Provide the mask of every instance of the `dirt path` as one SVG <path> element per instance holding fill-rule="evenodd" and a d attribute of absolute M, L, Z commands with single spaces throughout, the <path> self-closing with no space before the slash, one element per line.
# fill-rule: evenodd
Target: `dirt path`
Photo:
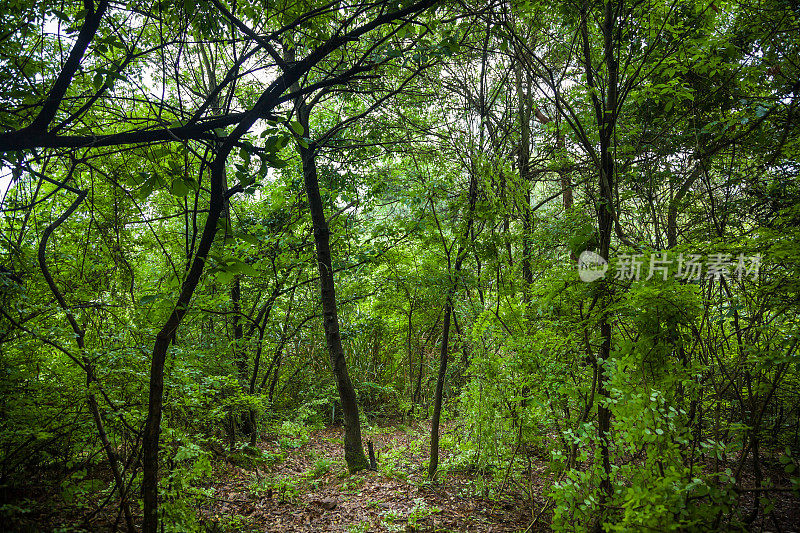
<path fill-rule="evenodd" d="M 379 471 L 350 475 L 345 471 L 341 443 L 341 428 L 328 428 L 312 432 L 307 438 L 294 439 L 278 436 L 259 445 L 266 454 L 276 458 L 274 464 L 235 466 L 227 462 L 217 466 L 213 477 L 214 499 L 212 504 L 202 510 L 206 526 L 217 531 L 317 532 L 450 531 L 502 532 L 523 531 L 530 526 L 532 513 L 540 510 L 544 501 L 539 495 L 532 502 L 521 494 L 507 495 L 497 500 L 475 497 L 477 475 L 448 473 L 443 484 L 431 485 L 424 481 L 424 468 L 427 463 L 424 436 L 428 430 L 427 425 L 419 424 L 413 427 L 372 428 L 364 439 L 372 440 L 379 458 Z M 528 531 L 542 531 L 548 529 L 542 526 Z"/>

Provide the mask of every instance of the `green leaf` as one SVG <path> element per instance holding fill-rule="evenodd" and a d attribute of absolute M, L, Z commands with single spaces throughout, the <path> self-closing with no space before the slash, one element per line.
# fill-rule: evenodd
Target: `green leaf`
<path fill-rule="evenodd" d="M 242 233 L 238 233 L 240 234 L 237 234 L 237 238 L 243 241 L 253 245 L 257 245 L 261 242 L 260 241 L 257 236 Z"/>
<path fill-rule="evenodd" d="M 217 277 L 218 281 L 222 284 L 226 284 L 232 281 L 235 275 L 235 273 L 227 271 L 221 271 L 217 273 Z"/>
<path fill-rule="evenodd" d="M 68 15 L 62 11 L 57 9 L 52 9 L 52 12 L 56 17 L 64 22 L 69 22 L 70 20 Z"/>
<path fill-rule="evenodd" d="M 163 297 L 163 293 L 154 293 L 156 294 L 146 295 L 140 299 L 139 304 L 141 306 L 149 305 L 159 299 Z"/>
<path fill-rule="evenodd" d="M 258 276 L 259 272 L 255 268 L 248 264 L 244 262 L 236 260 L 236 262 L 228 266 L 226 269 L 232 272 L 250 276 Z"/>
<path fill-rule="evenodd" d="M 178 197 L 185 197 L 191 190 L 188 184 L 181 178 L 177 178 L 171 182 L 170 191 L 171 194 Z"/>
<path fill-rule="evenodd" d="M 167 144 L 161 144 L 156 146 L 151 149 L 151 153 L 153 157 L 156 161 L 161 158 L 165 157 L 171 154 L 171 150 Z"/>
<path fill-rule="evenodd" d="M 276 157 L 265 156 L 266 161 L 268 162 L 270 167 L 275 168 L 284 168 L 289 162 Z"/>
<path fill-rule="evenodd" d="M 298 135 L 304 135 L 305 131 L 304 127 L 297 121 L 290 121 L 289 124 L 290 128 Z"/>
<path fill-rule="evenodd" d="M 136 198 L 141 201 L 147 199 L 153 191 L 154 185 L 153 180 L 148 179 L 136 193 Z"/>
<path fill-rule="evenodd" d="M 145 172 L 140 171 L 129 175 L 125 179 L 126 183 L 133 187 L 138 187 L 142 185 L 150 178 L 149 174 Z"/>

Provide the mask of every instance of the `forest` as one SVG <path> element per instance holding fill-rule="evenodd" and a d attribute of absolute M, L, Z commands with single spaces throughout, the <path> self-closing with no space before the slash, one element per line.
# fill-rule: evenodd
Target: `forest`
<path fill-rule="evenodd" d="M 0 530 L 26 532 L 495 532 L 798 531 L 800 519 L 800 4 L 797 0 L 487 0 L 0 0 Z"/>

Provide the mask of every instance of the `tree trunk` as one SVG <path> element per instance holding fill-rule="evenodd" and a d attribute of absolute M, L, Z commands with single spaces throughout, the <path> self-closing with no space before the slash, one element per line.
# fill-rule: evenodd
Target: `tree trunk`
<path fill-rule="evenodd" d="M 60 306 L 65 311 L 67 319 L 75 335 L 75 341 L 81 354 L 82 366 L 86 374 L 87 402 L 114 477 L 126 523 L 129 532 L 135 531 L 133 522 L 126 496 L 123 474 L 120 470 L 116 455 L 106 433 L 95 395 L 91 392 L 93 383 L 96 379 L 92 362 L 85 354 L 85 331 L 81 328 L 68 305 L 61 291 L 57 286 L 46 264 L 46 247 L 50 236 L 79 206 L 87 196 L 87 192 L 65 187 L 78 195 L 67 210 L 45 229 L 38 248 L 37 258 L 44 278 Z"/>
<path fill-rule="evenodd" d="M 241 123 L 223 146 L 211 165 L 210 196 L 208 214 L 196 254 L 191 267 L 181 287 L 180 293 L 169 317 L 157 335 L 152 352 L 149 386 L 148 413 L 144 429 L 142 454 L 143 464 L 142 492 L 143 498 L 143 533 L 158 533 L 158 463 L 160 428 L 162 414 L 164 369 L 168 347 L 173 336 L 186 313 L 205 266 L 205 261 L 215 238 L 219 221 L 225 206 L 225 164 L 233 144 L 233 140 L 239 138 L 249 128 L 249 124 Z"/>
<path fill-rule="evenodd" d="M 518 111 L 520 122 L 520 143 L 518 149 L 518 162 L 520 182 L 524 190 L 524 202 L 522 215 L 523 219 L 522 254 L 522 272 L 523 278 L 527 285 L 531 284 L 533 280 L 531 264 L 531 243 L 532 221 L 530 202 L 530 177 L 530 126 L 532 101 L 531 92 L 530 77 L 528 76 L 527 92 L 523 85 L 523 74 L 521 66 L 518 62 L 515 69 L 516 79 L 516 87 L 518 103 Z"/>
<path fill-rule="evenodd" d="M 444 312 L 444 324 L 441 344 L 440 363 L 435 391 L 433 415 L 431 425 L 431 436 L 430 459 L 428 469 L 428 477 L 432 480 L 435 478 L 438 467 L 439 443 L 439 431 L 444 383 L 446 376 L 448 357 L 448 345 L 451 313 L 452 311 L 452 300 L 448 297 Z"/>
<path fill-rule="evenodd" d="M 410 297 L 409 298 L 408 326 L 407 337 L 407 346 L 408 368 L 409 375 L 408 380 L 409 392 L 411 404 L 409 414 L 413 417 L 414 411 L 414 368 L 412 343 L 413 329 L 413 325 L 412 318 L 414 307 Z"/>
<path fill-rule="evenodd" d="M 308 148 L 300 147 L 305 188 L 309 203 L 315 241 L 320 280 L 321 298 L 323 310 L 323 325 L 332 368 L 335 377 L 341 405 L 345 433 L 344 437 L 345 459 L 350 473 L 368 468 L 369 463 L 363 449 L 358 408 L 355 392 L 349 376 L 340 335 L 332 262 L 329 243 L 330 233 L 320 194 L 315 159 L 315 146 L 312 142 Z M 299 106 L 299 121 L 308 133 L 308 116 L 309 110 L 302 102 Z"/>
<path fill-rule="evenodd" d="M 603 27 L 605 59 L 608 75 L 607 88 L 604 102 L 595 99 L 596 112 L 600 133 L 600 157 L 598 217 L 599 255 L 608 262 L 614 218 L 615 163 L 613 149 L 613 140 L 618 110 L 617 91 L 618 76 L 613 37 L 616 23 L 615 6 L 610 1 L 605 7 Z M 603 521 L 608 515 L 607 502 L 613 496 L 609 444 L 611 425 L 611 409 L 601 400 L 598 404 L 598 436 L 603 473 L 600 483 L 599 506 L 601 512 L 595 529 L 604 530 Z M 604 364 L 609 361 L 612 348 L 612 331 L 608 307 L 611 303 L 613 289 L 608 280 L 601 280 L 601 289 L 600 294 L 602 309 L 599 323 L 601 343 L 597 362 L 597 390 L 601 399 L 608 397 L 607 380 Z M 591 56 L 585 53 L 587 72 L 591 67 Z M 584 48 L 588 47 L 588 41 L 584 40 Z"/>
<path fill-rule="evenodd" d="M 571 181 L 567 169 L 562 167 L 558 172 L 562 190 L 563 206 L 566 214 L 571 209 L 574 203 Z M 559 130 L 557 133 L 556 148 L 563 158 L 567 156 L 563 153 L 565 143 L 565 134 Z M 573 253 L 573 261 L 576 260 Z"/>
<path fill-rule="evenodd" d="M 439 439 L 439 429 L 443 396 L 443 389 L 447 368 L 450 321 L 453 310 L 453 302 L 457 289 L 460 270 L 466 255 L 466 244 L 471 233 L 477 196 L 477 173 L 474 168 L 470 177 L 470 186 L 468 196 L 468 209 L 465 229 L 457 253 L 446 301 L 444 312 L 444 319 L 440 359 L 440 364 L 434 398 L 434 409 L 431 427 L 431 439 L 430 460 L 428 468 L 428 476 L 431 480 L 435 479 L 438 463 Z"/>

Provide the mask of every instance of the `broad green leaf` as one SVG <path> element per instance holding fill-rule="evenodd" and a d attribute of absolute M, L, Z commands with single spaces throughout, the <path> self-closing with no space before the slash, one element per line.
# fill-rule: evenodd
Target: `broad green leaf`
<path fill-rule="evenodd" d="M 291 129 L 298 135 L 304 135 L 305 131 L 304 127 L 297 121 L 290 121 L 289 124 Z"/>
<path fill-rule="evenodd" d="M 156 293 L 154 294 L 146 295 L 141 298 L 139 302 L 139 306 L 143 306 L 151 304 L 164 296 L 162 293 Z"/>
<path fill-rule="evenodd" d="M 189 186 L 182 178 L 178 178 L 171 181 L 170 192 L 171 194 L 178 197 L 183 197 L 187 195 L 191 190 Z"/>

